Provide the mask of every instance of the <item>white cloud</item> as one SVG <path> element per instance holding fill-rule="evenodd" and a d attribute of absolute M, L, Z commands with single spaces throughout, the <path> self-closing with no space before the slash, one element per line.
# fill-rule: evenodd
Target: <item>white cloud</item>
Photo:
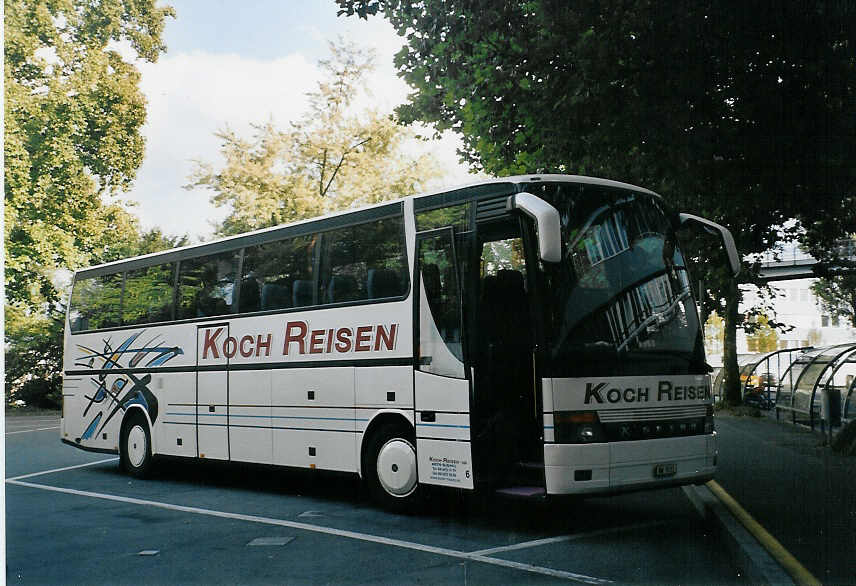
<path fill-rule="evenodd" d="M 135 61 L 142 74 L 141 87 L 148 100 L 148 118 L 142 131 L 147 140 L 145 159 L 129 198 L 140 203 L 135 209 L 146 229 L 157 226 L 169 234 L 188 234 L 194 239 L 211 237 L 213 223 L 223 219 L 229 210 L 210 205 L 210 192 L 202 189 L 185 190 L 181 187 L 187 183 L 195 159 L 220 165 L 219 142 L 213 133 L 226 127 L 245 135 L 249 135 L 251 123 L 263 123 L 270 119 L 281 128 L 300 117 L 307 107 L 306 93 L 316 87 L 320 73 L 316 65 L 299 53 L 271 60 L 261 60 L 241 56 L 194 52 L 162 56 L 155 64 Z M 378 35 L 371 44 L 364 36 L 371 31 L 363 30 L 353 39 L 363 46 L 375 46 L 379 56 L 377 71 L 370 77 L 371 96 L 362 96 L 356 100 L 355 108 L 375 107 L 388 113 L 405 100 L 410 89 L 395 74 L 390 55 L 401 45 L 397 37 Z M 419 144 L 413 149 L 433 152 L 449 175 L 431 186 L 455 185 L 474 180 L 458 163 L 455 152 L 460 140 L 450 134 L 441 141 Z"/>
<path fill-rule="evenodd" d="M 268 61 L 251 60 L 234 55 L 213 55 L 199 52 L 162 58 L 155 64 L 137 62 L 142 74 L 141 88 L 148 100 L 147 122 L 142 130 L 147 140 L 145 159 L 129 197 L 140 203 L 136 209 L 145 227 L 159 226 L 170 234 L 188 233 L 193 237 L 211 235 L 211 222 L 221 220 L 227 212 L 209 204 L 209 193 L 198 189 L 190 191 L 182 189 L 193 168 L 193 160 L 219 162 L 219 142 L 213 133 L 227 126 L 240 133 L 249 133 L 251 123 L 272 120 L 280 126 L 299 116 L 306 106 L 305 93 L 315 86 L 319 75 L 316 67 L 299 55 Z"/>

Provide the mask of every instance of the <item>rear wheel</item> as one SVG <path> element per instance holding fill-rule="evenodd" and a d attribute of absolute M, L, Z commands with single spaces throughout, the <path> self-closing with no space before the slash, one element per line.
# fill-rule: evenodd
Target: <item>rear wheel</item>
<path fill-rule="evenodd" d="M 151 473 L 152 465 L 151 436 L 146 418 L 140 413 L 134 413 L 129 415 L 123 423 L 120 439 L 120 463 L 123 470 L 135 478 L 145 478 Z"/>
<path fill-rule="evenodd" d="M 421 493 L 418 483 L 415 442 L 412 434 L 399 425 L 387 424 L 382 426 L 372 435 L 366 454 L 363 470 L 372 497 L 385 508 L 398 512 L 414 510 L 421 501 Z"/>

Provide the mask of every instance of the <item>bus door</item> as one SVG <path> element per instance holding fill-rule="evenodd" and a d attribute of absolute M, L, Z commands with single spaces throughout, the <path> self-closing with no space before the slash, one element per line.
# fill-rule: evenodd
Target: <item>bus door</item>
<path fill-rule="evenodd" d="M 460 279 L 455 250 L 454 230 L 449 227 L 416 233 L 417 259 L 414 279 L 416 295 L 414 345 L 416 356 L 416 366 L 414 374 L 414 401 L 419 481 L 423 483 L 473 489 L 473 476 L 469 410 L 471 381 L 465 359 Z"/>
<path fill-rule="evenodd" d="M 197 327 L 196 416 L 197 440 L 198 457 L 207 459 L 228 460 L 230 456 L 229 451 L 228 422 L 229 360 L 225 352 L 229 352 L 229 323 L 211 324 Z"/>
<path fill-rule="evenodd" d="M 476 454 L 482 473 L 497 487 L 523 486 L 544 487 L 543 462 L 543 428 L 538 388 L 535 373 L 535 338 L 531 290 L 534 280 L 527 270 L 525 238 L 520 219 L 506 216 L 479 223 L 477 227 L 478 273 L 478 300 L 475 306 L 475 321 L 470 334 L 474 377 L 473 412 Z"/>

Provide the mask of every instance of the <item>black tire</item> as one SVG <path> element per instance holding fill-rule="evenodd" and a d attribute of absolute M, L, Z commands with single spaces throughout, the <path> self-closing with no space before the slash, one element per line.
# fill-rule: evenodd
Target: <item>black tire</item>
<path fill-rule="evenodd" d="M 415 438 L 412 432 L 402 425 L 388 424 L 381 425 L 370 437 L 363 461 L 363 474 L 372 498 L 385 509 L 395 512 L 413 512 L 417 510 L 422 501 L 422 491 L 418 483 L 416 463 Z"/>
<path fill-rule="evenodd" d="M 151 436 L 147 420 L 142 413 L 130 413 L 123 422 L 120 437 L 120 465 L 123 471 L 136 478 L 146 478 L 150 475 L 153 468 L 153 459 L 151 447 Z"/>

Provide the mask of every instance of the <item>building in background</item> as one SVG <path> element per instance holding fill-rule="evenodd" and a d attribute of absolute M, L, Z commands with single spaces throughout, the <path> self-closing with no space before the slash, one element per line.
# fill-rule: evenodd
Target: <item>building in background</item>
<path fill-rule="evenodd" d="M 798 279 L 774 282 L 770 285 L 777 293 L 774 302 L 775 314 L 767 316 L 778 322 L 794 326 L 792 330 L 784 333 L 776 331 L 777 349 L 797 348 L 808 346 L 826 346 L 856 341 L 856 328 L 851 327 L 847 320 L 829 316 L 823 313 L 811 288 L 814 279 Z M 707 321 L 705 345 L 709 364 L 715 367 L 722 365 L 722 341 L 715 339 L 721 330 L 714 322 L 718 318 L 714 316 Z M 742 330 L 737 331 L 737 350 L 739 356 L 756 353 L 751 338 Z M 743 288 L 744 298 L 741 307 L 741 312 L 747 310 L 759 301 L 756 288 L 750 285 Z"/>

